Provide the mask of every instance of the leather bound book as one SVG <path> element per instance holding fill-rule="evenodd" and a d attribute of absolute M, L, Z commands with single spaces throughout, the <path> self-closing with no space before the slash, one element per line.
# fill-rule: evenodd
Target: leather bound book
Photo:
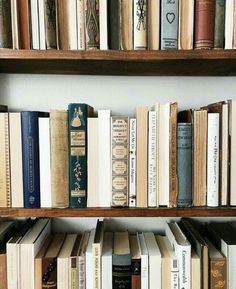
<path fill-rule="evenodd" d="M 214 48 L 217 49 L 222 49 L 224 48 L 224 44 L 225 26 L 225 7 L 226 1 L 224 0 L 216 0 L 215 5 L 215 19 L 214 38 Z"/>
<path fill-rule="evenodd" d="M 30 41 L 30 20 L 29 5 L 29 1 L 27 0 L 19 0 L 17 3 L 18 12 L 19 20 L 19 24 L 18 22 L 19 27 L 20 41 L 19 45 L 20 49 L 30 49 L 31 42 Z"/>
<path fill-rule="evenodd" d="M 213 0 L 196 0 L 195 11 L 195 40 L 194 45 L 195 49 L 212 49 L 214 45 L 214 32 L 215 10 L 215 1 Z"/>
<path fill-rule="evenodd" d="M 56 0 L 44 0 L 45 10 L 45 31 L 46 45 L 46 49 L 57 49 L 57 34 L 56 15 Z"/>
<path fill-rule="evenodd" d="M 0 0 L 0 48 L 12 48 L 12 33 L 11 14 L 11 0 Z"/>
<path fill-rule="evenodd" d="M 99 49 L 100 42 L 99 31 L 99 0 L 85 0 L 85 18 L 86 26 L 85 30 L 86 45 L 86 49 Z"/>
<path fill-rule="evenodd" d="M 121 4 L 120 0 L 109 0 L 108 3 L 108 45 L 109 49 L 114 50 L 119 50 L 121 45 L 121 26 L 120 24 Z"/>

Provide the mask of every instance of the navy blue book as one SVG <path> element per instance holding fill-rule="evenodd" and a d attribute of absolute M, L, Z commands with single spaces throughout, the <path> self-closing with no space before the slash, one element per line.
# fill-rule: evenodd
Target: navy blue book
<path fill-rule="evenodd" d="M 24 208 L 40 208 L 40 181 L 39 158 L 39 141 L 38 120 L 39 116 L 42 117 L 50 115 L 48 113 L 44 113 L 32 111 L 25 111 L 21 113 L 22 138 L 22 155 L 23 177 L 23 182 L 24 204 Z"/>

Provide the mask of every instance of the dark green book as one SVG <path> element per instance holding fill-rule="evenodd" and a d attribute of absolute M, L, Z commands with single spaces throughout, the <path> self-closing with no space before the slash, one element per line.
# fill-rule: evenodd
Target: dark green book
<path fill-rule="evenodd" d="M 223 49 L 224 47 L 224 43 L 225 25 L 225 5 L 226 1 L 224 0 L 216 0 L 215 5 L 215 18 L 214 37 L 214 48 L 217 49 Z"/>
<path fill-rule="evenodd" d="M 108 0 L 108 45 L 109 49 L 114 50 L 119 50 L 121 45 L 120 41 L 121 35 L 120 29 L 121 31 L 120 19 L 121 15 L 120 17 L 121 12 L 120 5 L 120 0 Z"/>
<path fill-rule="evenodd" d="M 188 207 L 192 205 L 192 123 L 178 123 L 177 138 L 177 160 L 178 158 L 177 165 L 178 186 L 177 207 Z"/>
<path fill-rule="evenodd" d="M 11 0 L 0 0 L 0 48 L 12 48 L 12 33 L 11 14 Z"/>
<path fill-rule="evenodd" d="M 70 207 L 77 208 L 85 208 L 87 205 L 87 118 L 93 115 L 93 108 L 86 104 L 80 103 L 72 103 L 68 105 L 69 121 L 69 129 L 70 161 L 69 171 L 70 177 Z"/>

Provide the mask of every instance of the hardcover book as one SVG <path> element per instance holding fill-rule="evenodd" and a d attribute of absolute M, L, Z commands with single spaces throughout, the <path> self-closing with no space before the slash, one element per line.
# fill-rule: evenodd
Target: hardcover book
<path fill-rule="evenodd" d="M 151 50 L 159 50 L 160 28 L 160 8 L 161 10 L 160 4 L 160 0 L 148 0 L 148 17 L 147 15 L 148 23 L 148 49 Z"/>
<path fill-rule="evenodd" d="M 109 0 L 108 3 L 107 10 L 108 8 L 108 45 L 109 49 L 115 50 L 119 50 L 121 47 L 121 0 Z M 127 2 L 129 1 L 127 0 L 126 0 Z"/>
<path fill-rule="evenodd" d="M 20 0 L 22 1 L 17 1 L 18 14 L 19 18 L 18 29 L 19 29 L 20 39 L 19 48 L 22 49 L 29 49 L 31 48 L 30 21 L 30 4 L 28 0 Z"/>
<path fill-rule="evenodd" d="M 214 48 L 217 49 L 223 49 L 224 47 L 225 29 L 225 9 L 226 1 L 224 0 L 216 0 L 215 5 L 215 16 L 214 35 Z"/>
<path fill-rule="evenodd" d="M 136 161 L 137 163 L 136 156 L 136 141 L 137 136 L 136 131 L 136 119 L 134 118 L 130 118 L 129 129 L 129 176 L 129 207 L 136 207 Z"/>
<path fill-rule="evenodd" d="M 148 46 L 147 43 L 147 0 L 136 0 L 138 1 L 133 1 L 133 24 L 134 50 L 146 50 Z"/>
<path fill-rule="evenodd" d="M 45 35 L 46 49 L 57 49 L 57 34 L 56 15 L 56 0 L 44 0 L 45 10 L 44 8 L 45 16 Z"/>
<path fill-rule="evenodd" d="M 121 0 L 121 29 L 121 49 L 126 50 L 132 50 L 133 48 L 133 0 Z"/>
<path fill-rule="evenodd" d="M 135 235 L 131 235 L 129 236 L 130 242 L 131 261 L 131 279 L 132 289 L 141 289 L 141 253 L 139 245 L 138 235 L 137 234 Z"/>
<path fill-rule="evenodd" d="M 3 48 L 12 48 L 12 32 L 11 13 L 11 0 L 1 0 L 0 3 L 0 49 Z"/>
<path fill-rule="evenodd" d="M 31 49 L 35 49 L 38 50 L 40 49 L 40 39 L 39 20 L 39 12 L 38 5 L 39 1 L 37 0 L 29 0 L 30 18 L 30 29 L 31 35 L 30 35 L 32 43 L 31 44 Z M 41 2 L 42 4 L 42 1 Z"/>
<path fill-rule="evenodd" d="M 86 43 L 86 49 L 99 49 L 100 44 L 99 27 L 99 0 L 85 0 L 85 21 L 86 29 L 85 33 Z"/>
<path fill-rule="evenodd" d="M 84 10 L 85 4 L 84 0 L 77 0 L 77 32 L 78 50 L 85 50 L 85 17 Z M 100 3 L 104 0 L 102 0 L 98 2 Z"/>

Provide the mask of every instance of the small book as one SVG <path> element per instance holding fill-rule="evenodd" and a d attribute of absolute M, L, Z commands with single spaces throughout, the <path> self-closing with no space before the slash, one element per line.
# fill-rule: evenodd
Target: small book
<path fill-rule="evenodd" d="M 105 289 L 111 289 L 112 287 L 112 262 L 113 242 L 113 233 L 111 232 L 107 232 L 104 234 L 104 238 L 102 252 L 101 260 L 102 268 L 102 279 L 101 277 L 102 283 L 102 288 Z"/>
<path fill-rule="evenodd" d="M 131 284 L 132 284 L 131 288 L 134 289 L 141 289 L 141 255 L 138 238 L 137 234 L 135 235 L 131 235 L 129 236 L 130 244 L 131 262 Z"/>

